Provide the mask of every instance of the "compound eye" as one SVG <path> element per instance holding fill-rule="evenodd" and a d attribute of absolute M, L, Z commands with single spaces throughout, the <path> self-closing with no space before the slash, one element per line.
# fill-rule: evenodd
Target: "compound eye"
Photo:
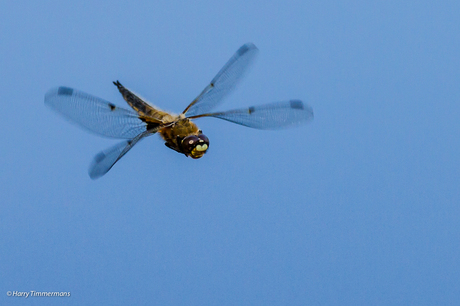
<path fill-rule="evenodd" d="M 185 152 L 190 152 L 194 149 L 196 145 L 199 141 L 199 139 L 198 137 L 194 135 L 192 135 L 185 137 L 182 141 L 182 146 Z"/>
<path fill-rule="evenodd" d="M 203 141 L 208 147 L 209 145 L 209 139 L 203 134 L 199 134 L 201 135 L 198 135 L 199 140 Z"/>

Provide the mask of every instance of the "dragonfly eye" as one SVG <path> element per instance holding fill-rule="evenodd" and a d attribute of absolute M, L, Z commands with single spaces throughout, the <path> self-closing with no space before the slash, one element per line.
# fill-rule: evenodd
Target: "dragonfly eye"
<path fill-rule="evenodd" d="M 183 148 L 185 152 L 183 153 L 190 153 L 195 147 L 198 143 L 199 142 L 199 138 L 198 137 L 194 135 L 192 135 L 185 137 L 182 141 L 182 148 Z"/>
<path fill-rule="evenodd" d="M 209 139 L 204 134 L 200 134 L 199 136 L 198 134 L 198 137 L 200 141 L 200 142 L 204 142 L 209 148 Z"/>

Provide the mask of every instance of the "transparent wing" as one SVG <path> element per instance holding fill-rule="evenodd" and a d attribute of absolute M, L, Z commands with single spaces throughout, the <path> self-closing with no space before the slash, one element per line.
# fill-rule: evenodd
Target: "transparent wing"
<path fill-rule="evenodd" d="M 45 104 L 49 106 L 71 121 L 92 132 L 106 137 L 126 139 L 131 139 L 147 130 L 147 125 L 138 116 L 136 112 L 118 107 L 107 101 L 77 90 L 66 87 L 53 88 L 45 94 Z"/>
<path fill-rule="evenodd" d="M 205 89 L 200 94 L 183 112 L 185 114 L 189 117 L 194 116 L 208 112 L 222 101 L 225 96 L 232 90 L 234 89 L 237 83 L 245 73 L 259 51 L 253 43 L 247 43 L 238 49 L 237 51 L 224 66 Z"/>
<path fill-rule="evenodd" d="M 97 154 L 94 158 L 90 166 L 89 171 L 89 175 L 92 179 L 96 179 L 104 175 L 113 167 L 115 163 L 123 157 L 135 144 L 148 135 L 154 134 L 150 132 L 145 132 L 130 140 L 124 141 Z"/>
<path fill-rule="evenodd" d="M 311 121 L 314 117 L 312 108 L 299 100 L 291 100 L 289 101 L 279 102 L 246 108 L 233 110 L 222 112 L 206 114 L 195 116 L 190 118 L 211 117 L 215 117 L 252 128 L 263 129 L 275 129 L 287 127 L 300 124 L 306 122 Z"/>

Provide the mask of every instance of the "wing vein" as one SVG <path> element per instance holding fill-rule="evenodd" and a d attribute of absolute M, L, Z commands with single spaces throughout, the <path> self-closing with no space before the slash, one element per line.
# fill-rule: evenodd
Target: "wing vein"
<path fill-rule="evenodd" d="M 62 115 L 69 120 L 90 131 L 105 137 L 125 139 L 131 139 L 147 130 L 147 124 L 140 119 L 136 112 L 116 106 L 109 102 L 102 99 L 74 89 L 66 87 L 53 88 L 45 94 L 45 104 Z"/>

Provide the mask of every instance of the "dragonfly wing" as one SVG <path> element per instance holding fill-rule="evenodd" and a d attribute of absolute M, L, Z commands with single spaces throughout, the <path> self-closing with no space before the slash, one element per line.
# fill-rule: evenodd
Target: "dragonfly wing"
<path fill-rule="evenodd" d="M 102 99 L 88 94 L 81 91 L 66 87 L 53 88 L 45 94 L 45 104 L 49 106 L 71 121 L 92 132 L 106 137 L 126 139 L 131 139 L 147 130 L 147 124 L 141 120 L 136 112 L 118 107 L 111 103 Z"/>
<path fill-rule="evenodd" d="M 145 132 L 130 140 L 124 141 L 97 154 L 94 158 L 90 166 L 89 171 L 89 175 L 92 179 L 96 179 L 104 175 L 113 167 L 115 163 L 123 157 L 135 144 L 148 135 L 154 134 L 149 132 Z"/>
<path fill-rule="evenodd" d="M 210 83 L 192 103 L 182 112 L 188 116 L 186 117 L 194 116 L 208 112 L 222 101 L 225 96 L 231 91 L 233 90 L 238 82 L 248 69 L 258 53 L 257 47 L 251 43 L 247 43 L 238 49 L 237 51 L 223 67 Z"/>
<path fill-rule="evenodd" d="M 299 100 L 289 100 L 291 101 L 277 102 L 264 105 L 254 106 L 247 108 L 233 110 L 222 112 L 200 115 L 192 118 L 207 117 L 215 117 L 245 126 L 258 129 L 277 129 L 300 124 L 306 122 L 311 121 L 314 117 L 312 108 Z"/>

